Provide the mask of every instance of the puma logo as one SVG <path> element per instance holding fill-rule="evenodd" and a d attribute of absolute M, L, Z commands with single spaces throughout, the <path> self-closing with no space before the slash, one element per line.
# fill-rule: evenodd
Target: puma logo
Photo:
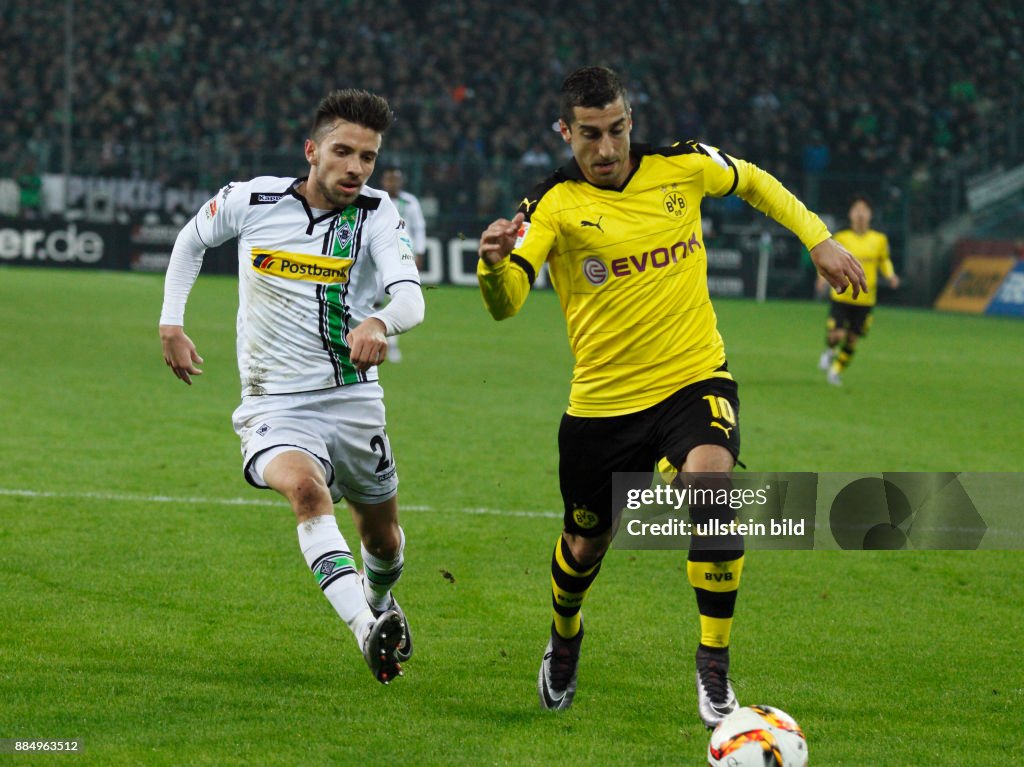
<path fill-rule="evenodd" d="M 581 227 L 592 227 L 596 228 L 603 233 L 605 233 L 601 225 L 601 221 L 603 220 L 603 215 L 598 218 L 597 222 L 593 222 L 585 220 L 581 220 Z"/>
<path fill-rule="evenodd" d="M 728 428 L 724 426 L 719 423 L 713 421 L 709 424 L 713 427 L 716 427 L 722 430 L 726 433 L 726 437 L 728 438 L 730 437 L 730 433 L 733 427 L 728 427 Z"/>

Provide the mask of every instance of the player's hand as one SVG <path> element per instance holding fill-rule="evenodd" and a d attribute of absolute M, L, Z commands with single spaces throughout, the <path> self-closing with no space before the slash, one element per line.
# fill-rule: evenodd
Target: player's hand
<path fill-rule="evenodd" d="M 838 293 L 842 294 L 848 287 L 852 287 L 852 297 L 856 299 L 861 292 L 867 292 L 867 287 L 865 274 L 861 265 L 852 255 L 835 240 L 830 238 L 815 246 L 810 252 L 811 258 L 820 276 L 824 278 Z"/>
<path fill-rule="evenodd" d="M 520 212 L 511 220 L 505 219 L 497 219 L 488 226 L 481 236 L 478 251 L 480 258 L 492 266 L 500 262 L 510 254 L 515 244 L 518 231 L 525 218 L 524 214 Z"/>
<path fill-rule="evenodd" d="M 201 375 L 203 371 L 195 365 L 204 363 L 202 357 L 197 353 L 195 345 L 184 332 L 182 326 L 170 325 L 160 325 L 159 329 L 165 364 L 171 368 L 174 375 L 188 385 L 192 384 L 191 376 Z"/>
<path fill-rule="evenodd" d="M 388 348 L 385 325 L 381 320 L 371 317 L 364 321 L 346 336 L 350 351 L 350 360 L 357 370 L 364 371 L 375 365 L 382 363 L 386 358 Z"/>
<path fill-rule="evenodd" d="M 891 289 L 898 289 L 901 283 L 900 278 L 896 275 L 894 275 L 888 279 L 888 284 Z"/>

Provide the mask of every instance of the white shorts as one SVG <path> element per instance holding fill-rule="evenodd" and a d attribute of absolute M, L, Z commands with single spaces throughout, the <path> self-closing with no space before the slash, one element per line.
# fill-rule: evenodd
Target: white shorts
<path fill-rule="evenodd" d="M 385 429 L 385 414 L 382 389 L 377 382 L 368 382 L 307 393 L 245 397 L 232 416 L 233 426 L 241 441 L 244 478 L 255 487 L 268 488 L 262 474 L 270 459 L 283 452 L 300 449 L 318 459 L 324 468 L 325 478 L 335 503 L 344 498 L 354 502 L 371 504 L 384 502 L 396 495 L 398 483 L 395 463 Z"/>

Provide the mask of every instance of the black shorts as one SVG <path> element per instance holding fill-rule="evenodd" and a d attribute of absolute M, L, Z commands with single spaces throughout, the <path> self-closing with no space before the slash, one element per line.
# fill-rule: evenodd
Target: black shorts
<path fill-rule="evenodd" d="M 725 378 L 710 378 L 682 388 L 658 404 L 639 412 L 610 417 L 580 417 L 564 414 L 559 431 L 559 478 L 564 507 L 564 526 L 566 531 L 588 537 L 599 536 L 610 529 L 615 514 L 625 507 L 624 499 L 613 499 L 613 472 L 652 473 L 656 463 L 666 457 L 676 469 L 681 466 L 692 448 L 704 444 L 722 445 L 738 460 L 740 447 L 738 386 L 735 381 Z"/>
<path fill-rule="evenodd" d="M 830 304 L 828 323 L 828 330 L 842 329 L 862 337 L 866 336 L 871 324 L 871 313 L 874 306 L 867 306 L 853 305 L 832 300 Z"/>

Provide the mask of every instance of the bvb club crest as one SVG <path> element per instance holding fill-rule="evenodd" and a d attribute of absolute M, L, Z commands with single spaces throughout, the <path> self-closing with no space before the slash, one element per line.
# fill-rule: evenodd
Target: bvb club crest
<path fill-rule="evenodd" d="M 666 213 L 675 217 L 679 217 L 683 215 L 686 207 L 685 199 L 683 195 L 677 191 L 670 191 L 663 197 L 663 203 Z"/>
<path fill-rule="evenodd" d="M 575 522 L 581 529 L 592 529 L 598 524 L 599 518 L 597 514 L 591 511 L 584 506 L 573 508 L 572 516 Z"/>

